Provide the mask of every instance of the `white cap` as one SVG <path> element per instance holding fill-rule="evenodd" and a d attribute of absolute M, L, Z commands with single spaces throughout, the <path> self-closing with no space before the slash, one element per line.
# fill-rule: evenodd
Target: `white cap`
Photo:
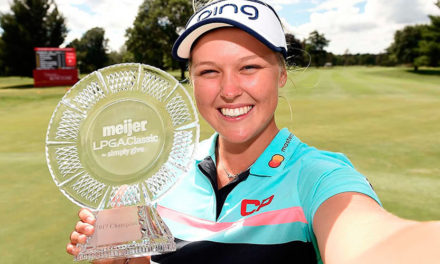
<path fill-rule="evenodd" d="M 172 51 L 173 57 L 178 60 L 188 60 L 192 46 L 197 39 L 205 33 L 216 28 L 227 27 L 236 27 L 241 29 L 250 34 L 274 51 L 279 52 L 286 56 L 287 48 L 284 32 L 279 18 L 273 8 L 266 3 L 256 0 L 221 0 L 208 5 L 201 9 L 192 16 L 186 26 L 184 31 L 175 42 Z"/>

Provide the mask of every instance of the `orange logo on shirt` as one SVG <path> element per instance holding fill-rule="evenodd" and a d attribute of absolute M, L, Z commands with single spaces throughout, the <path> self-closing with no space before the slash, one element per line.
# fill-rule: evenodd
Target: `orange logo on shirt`
<path fill-rule="evenodd" d="M 284 160 L 284 157 L 282 155 L 276 154 L 272 156 L 271 162 L 270 160 L 268 164 L 271 168 L 275 168 L 279 167 Z"/>

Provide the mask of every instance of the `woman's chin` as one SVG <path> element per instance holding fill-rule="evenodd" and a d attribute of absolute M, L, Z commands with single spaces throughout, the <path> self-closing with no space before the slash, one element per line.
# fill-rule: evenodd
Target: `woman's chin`
<path fill-rule="evenodd" d="M 228 142 L 237 144 L 244 143 L 245 143 L 252 139 L 252 136 L 249 130 L 249 129 L 238 130 L 232 129 L 230 129 L 219 133 L 222 138 Z"/>

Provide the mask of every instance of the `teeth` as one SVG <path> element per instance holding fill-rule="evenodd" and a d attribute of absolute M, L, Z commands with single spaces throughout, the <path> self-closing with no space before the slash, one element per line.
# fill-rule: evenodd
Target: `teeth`
<path fill-rule="evenodd" d="M 247 107 L 233 108 L 235 109 L 225 108 L 221 108 L 221 113 L 226 116 L 231 117 L 235 117 L 243 115 L 248 113 L 252 108 L 252 106 L 245 106 Z"/>

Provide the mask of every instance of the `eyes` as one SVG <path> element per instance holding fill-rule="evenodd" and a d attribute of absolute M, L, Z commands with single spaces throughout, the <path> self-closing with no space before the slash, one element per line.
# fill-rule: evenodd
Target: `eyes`
<path fill-rule="evenodd" d="M 259 65 L 246 65 L 240 69 L 242 70 L 240 71 L 249 71 L 263 68 Z"/>
<path fill-rule="evenodd" d="M 202 67 L 204 68 L 199 70 L 197 75 L 199 76 L 206 77 L 214 77 L 221 72 L 220 71 L 220 70 L 215 67 Z M 247 64 L 249 65 L 245 65 L 238 69 L 241 74 L 249 75 L 250 74 L 256 73 L 258 70 L 263 68 L 261 65 L 257 64 Z"/>
<path fill-rule="evenodd" d="M 218 72 L 215 70 L 207 69 L 205 70 L 199 71 L 201 72 L 197 75 L 201 76 L 205 76 L 210 74 L 212 75 Z"/>

